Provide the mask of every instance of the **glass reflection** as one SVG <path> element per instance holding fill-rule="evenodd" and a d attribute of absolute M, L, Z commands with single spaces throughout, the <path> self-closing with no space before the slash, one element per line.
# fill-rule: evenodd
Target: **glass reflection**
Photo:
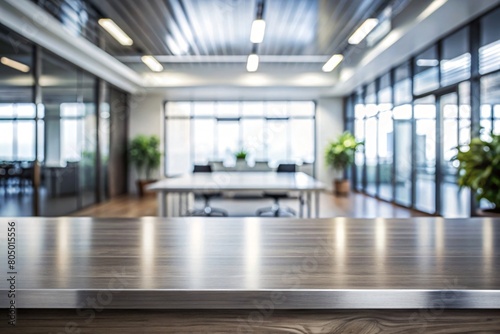
<path fill-rule="evenodd" d="M 70 273 L 70 267 L 71 249 L 70 245 L 71 239 L 71 223 L 65 218 L 61 218 L 57 223 L 57 232 L 56 243 L 56 261 L 57 269 L 56 267 L 57 275 L 58 279 L 63 285 L 67 283 L 67 280 Z"/>
<path fill-rule="evenodd" d="M 199 219 L 194 219 L 189 221 L 189 233 L 188 237 L 189 253 L 188 255 L 189 259 L 189 274 L 190 288 L 203 288 L 203 284 L 205 283 L 202 278 L 204 258 L 204 247 L 205 233 L 204 229 L 205 225 L 203 220 Z"/>
<path fill-rule="evenodd" d="M 155 244 L 156 240 L 155 239 L 156 232 L 155 230 L 156 226 L 155 221 L 151 218 L 145 217 L 141 219 L 142 226 L 141 233 L 142 238 L 141 241 L 141 264 L 142 288 L 152 288 L 152 282 L 155 275 L 154 273 L 155 263 Z"/>
<path fill-rule="evenodd" d="M 490 274 L 493 269 L 495 257 L 495 234 L 494 223 L 492 219 L 485 219 L 482 226 L 482 250 L 483 268 L 483 272 L 485 277 L 491 277 Z"/>
<path fill-rule="evenodd" d="M 245 289 L 259 289 L 260 260 L 261 234 L 260 227 L 260 223 L 256 220 L 251 219 L 245 222 Z"/>
<path fill-rule="evenodd" d="M 347 253 L 347 243 L 346 218 L 335 218 L 335 258 L 336 270 L 339 274 L 338 277 L 333 276 L 332 278 L 337 284 L 341 284 L 346 283 L 345 281 L 346 274 L 345 276 L 347 265 L 346 261 Z"/>
<path fill-rule="evenodd" d="M 385 287 L 385 279 L 380 279 L 387 277 L 385 272 L 386 268 L 386 251 L 387 247 L 386 240 L 386 234 L 387 230 L 386 225 L 386 220 L 382 218 L 375 218 L 375 253 L 376 261 L 374 265 L 376 266 L 375 270 L 382 275 L 378 279 L 378 283 Z"/>
<path fill-rule="evenodd" d="M 446 254 L 444 254 L 445 246 L 445 222 L 442 218 L 437 218 L 434 225 L 435 231 L 434 229 L 435 241 L 435 254 L 437 258 L 438 263 L 442 263 L 444 260 L 443 256 Z"/>

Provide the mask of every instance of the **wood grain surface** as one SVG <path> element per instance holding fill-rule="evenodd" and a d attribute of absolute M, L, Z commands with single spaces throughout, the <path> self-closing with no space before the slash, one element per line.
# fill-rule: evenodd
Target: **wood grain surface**
<path fill-rule="evenodd" d="M 284 308 L 292 308 L 291 301 L 296 300 L 311 308 L 322 308 L 321 304 L 313 305 L 317 299 L 336 308 L 342 308 L 342 300 L 329 301 L 328 295 L 321 297 L 321 292 L 353 290 L 344 297 L 363 295 L 368 290 L 400 290 L 409 292 L 406 308 L 432 304 L 440 294 L 410 295 L 419 289 L 449 292 L 464 304 L 446 303 L 455 307 L 475 308 L 482 300 L 481 294 L 467 299 L 470 291 L 482 291 L 486 294 L 497 294 L 500 287 L 500 221 L 491 218 L 450 220 L 438 218 L 386 219 L 353 219 L 339 218 L 314 220 L 249 218 L 188 218 L 166 219 L 149 217 L 134 219 L 63 218 L 15 218 L 18 228 L 18 281 L 20 307 L 42 308 L 44 304 L 65 307 L 79 307 L 87 297 L 112 289 L 137 295 L 113 294 L 113 302 L 130 302 L 129 308 L 140 307 L 161 307 L 162 293 L 171 292 L 170 297 L 179 298 L 178 306 L 187 301 L 192 308 L 202 301 L 213 300 L 206 308 L 222 308 L 216 302 L 246 299 L 240 306 L 247 308 L 253 296 L 271 295 L 274 290 L 291 292 L 289 301 L 280 304 Z M 379 294 L 373 292 L 369 301 L 367 293 L 366 308 L 388 307 L 389 298 L 383 298 L 376 304 Z M 0 234 L 0 247 L 6 250 L 6 235 Z M 0 283 L 1 293 L 6 292 L 7 282 L 3 279 Z M 183 298 L 185 292 L 194 292 L 187 298 Z M 59 294 L 59 304 L 54 301 Z"/>
<path fill-rule="evenodd" d="M 17 327 L 8 327 L 5 321 L 0 322 L 0 332 L 4 334 L 17 333 L 29 334 L 40 333 L 105 333 L 109 334 L 144 333 L 276 333 L 316 334 L 320 333 L 359 334 L 400 334 L 423 333 L 431 334 L 472 333 L 500 333 L 500 310 L 430 310 L 426 309 L 416 310 L 338 310 L 334 311 L 322 310 L 311 311 L 255 310 L 237 310 L 209 311 L 205 310 L 183 311 L 137 310 L 111 310 L 105 309 L 98 312 L 91 310 L 75 311 L 77 310 L 43 310 L 27 309 L 19 311 Z"/>

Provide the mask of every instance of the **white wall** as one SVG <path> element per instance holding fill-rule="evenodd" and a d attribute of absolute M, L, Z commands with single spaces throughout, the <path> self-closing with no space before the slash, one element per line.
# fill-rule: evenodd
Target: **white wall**
<path fill-rule="evenodd" d="M 138 93 L 140 94 L 133 95 L 130 100 L 130 112 L 128 137 L 129 141 L 138 135 L 157 135 L 160 139 L 160 148 L 163 153 L 164 151 L 163 126 L 164 126 L 163 105 L 164 98 L 162 94 L 156 94 Z M 136 187 L 135 183 L 136 177 L 136 172 L 130 167 L 129 184 L 130 193 L 136 193 Z M 162 156 L 160 167 L 156 174 L 156 175 L 151 176 L 155 178 L 163 178 L 164 165 Z"/>
<path fill-rule="evenodd" d="M 324 152 L 325 148 L 329 141 L 333 140 L 344 131 L 343 116 L 343 98 L 322 98 L 317 101 L 316 127 L 317 125 L 316 132 L 316 178 L 326 184 L 328 190 L 332 190 L 332 181 L 334 177 L 334 172 L 325 165 Z"/>
<path fill-rule="evenodd" d="M 331 187 L 331 182 L 333 178 L 333 172 L 325 166 L 324 157 L 324 149 L 329 140 L 333 139 L 343 132 L 343 103 L 342 98 L 321 98 L 317 100 L 316 129 L 317 156 L 316 157 L 316 174 L 317 178 L 326 184 L 329 190 Z M 164 131 L 163 104 L 165 100 L 165 94 L 155 93 L 136 94 L 131 98 L 130 105 L 129 140 L 140 134 L 145 135 L 157 135 L 161 141 L 161 150 L 164 151 Z M 133 170 L 129 178 L 129 189 L 131 189 L 131 193 L 135 193 L 136 188 L 135 183 L 136 176 Z M 162 178 L 164 169 L 163 158 L 157 177 Z"/>

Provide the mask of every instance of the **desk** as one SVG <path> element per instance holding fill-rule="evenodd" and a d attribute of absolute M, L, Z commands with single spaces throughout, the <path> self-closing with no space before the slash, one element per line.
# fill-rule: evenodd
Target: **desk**
<path fill-rule="evenodd" d="M 315 216 L 319 218 L 319 192 L 325 189 L 325 185 L 306 174 L 301 172 L 295 173 L 244 172 L 216 172 L 212 173 L 199 173 L 187 174 L 177 178 L 163 179 L 149 186 L 147 189 L 158 192 L 158 215 L 161 217 L 167 217 L 167 208 L 166 201 L 169 193 L 189 193 L 197 191 L 208 192 L 213 192 L 236 191 L 240 192 L 249 191 L 275 191 L 279 192 L 296 191 L 300 193 L 299 199 L 300 203 L 300 216 L 303 217 L 303 195 L 306 194 L 307 213 L 308 217 L 312 216 L 311 208 L 312 204 L 312 194 L 314 194 L 315 210 Z"/>
<path fill-rule="evenodd" d="M 130 333 L 122 327 L 136 326 L 136 332 L 164 332 L 157 327 L 157 331 L 139 330 L 140 326 L 170 326 L 183 320 L 176 332 L 215 332 L 208 315 L 220 309 L 219 316 L 227 317 L 240 309 L 233 320 L 220 321 L 236 334 L 240 316 L 246 322 L 248 316 L 262 307 L 273 310 L 260 325 L 281 321 L 284 327 L 299 324 L 304 314 L 294 310 L 316 310 L 307 314 L 313 333 L 344 333 L 330 328 L 342 320 L 354 327 L 354 322 L 366 325 L 370 330 L 349 327 L 352 333 L 415 333 L 422 320 L 427 327 L 426 333 L 443 333 L 452 328 L 462 328 L 462 333 L 479 331 L 498 333 L 500 328 L 500 219 L 475 218 L 469 219 L 416 218 L 410 219 L 345 219 L 205 218 L 201 217 L 177 218 L 99 219 L 98 218 L 17 218 L 17 306 L 21 315 L 18 326 L 28 325 L 31 320 L 35 329 L 21 332 L 27 333 L 64 331 L 65 324 L 71 320 L 84 327 L 89 311 L 74 311 L 90 301 L 99 301 L 100 311 L 94 313 L 97 317 L 89 326 L 105 325 L 114 320 L 115 333 Z M 4 278 L 0 282 L 0 308 L 8 308 L 8 282 Z M 7 249 L 6 233 L 0 233 L 0 249 Z M 7 321 L 0 321 L 0 333 L 10 333 L 5 330 Z M 41 331 L 34 324 L 41 326 L 62 326 Z M 6 232 L 6 218 L 0 228 Z M 266 332 L 255 327 L 254 333 Z M 449 321 L 448 328 L 440 322 Z M 94 333 L 106 332 L 95 328 Z M 172 314 L 164 310 L 178 310 Z M 187 325 L 187 331 L 178 330 Z M 198 329 L 188 326 L 199 325 Z"/>

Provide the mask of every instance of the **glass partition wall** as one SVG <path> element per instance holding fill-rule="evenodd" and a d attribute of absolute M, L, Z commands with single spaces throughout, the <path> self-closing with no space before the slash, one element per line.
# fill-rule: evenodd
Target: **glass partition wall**
<path fill-rule="evenodd" d="M 4 215 L 15 215 L 17 208 L 21 208 L 26 215 L 31 215 L 35 211 L 32 199 L 34 192 L 33 185 L 34 163 L 37 151 L 36 142 L 36 123 L 37 113 L 34 101 L 34 92 L 32 88 L 34 83 L 33 45 L 23 38 L 13 35 L 0 27 L 0 165 L 0 209 Z"/>
<path fill-rule="evenodd" d="M 110 123 L 114 120 L 112 115 L 123 109 L 120 105 L 113 107 L 108 91 L 114 89 L 98 78 L 65 61 L 59 57 L 33 44 L 6 28 L 0 26 L 0 172 L 0 216 L 29 216 L 33 215 L 54 216 L 66 214 L 108 198 L 110 191 L 107 169 L 111 167 L 115 171 L 126 170 L 126 159 L 122 159 L 112 167 L 108 165 L 108 156 L 112 148 Z M 126 147 L 127 137 L 123 136 L 114 143 L 118 147 Z M 115 132 L 126 133 L 126 123 L 119 120 L 119 127 Z M 123 175 L 119 183 L 126 184 L 126 173 L 119 172 L 114 175 Z M 118 96 L 126 94 L 120 91 Z"/>
<path fill-rule="evenodd" d="M 356 138 L 365 142 L 364 149 L 356 153 L 355 164 L 352 169 L 354 189 L 376 197 L 425 212 L 450 217 L 466 217 L 472 215 L 477 207 L 487 207 L 491 205 L 486 202 L 477 203 L 468 189 L 460 189 L 457 184 L 457 162 L 453 160 L 458 148 L 468 144 L 473 137 L 488 138 L 491 133 L 500 134 L 500 22 L 500 9 L 497 8 L 424 49 L 413 57 L 375 80 L 359 88 L 347 98 L 346 115 L 354 115 L 354 126 L 346 123 L 346 129 L 353 129 Z"/>

